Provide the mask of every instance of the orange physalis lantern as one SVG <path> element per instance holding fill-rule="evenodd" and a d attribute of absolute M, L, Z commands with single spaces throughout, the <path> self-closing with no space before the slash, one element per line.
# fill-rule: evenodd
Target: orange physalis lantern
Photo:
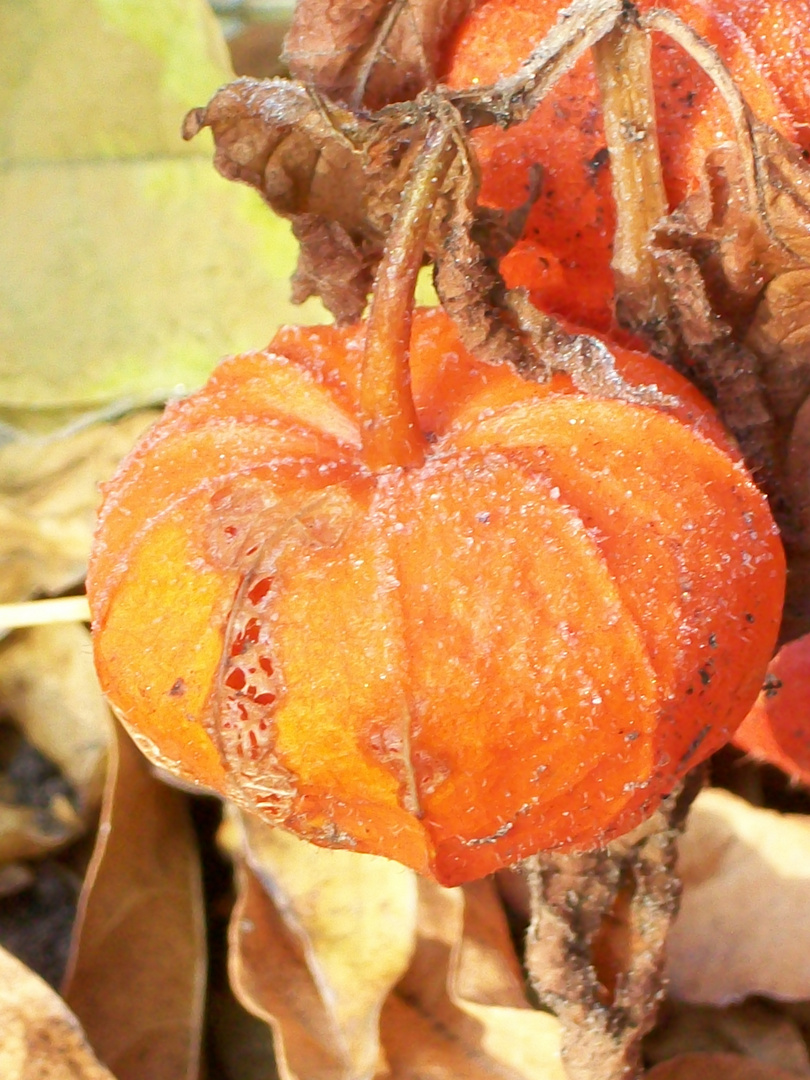
<path fill-rule="evenodd" d="M 402 236 L 424 236 L 432 205 L 407 191 L 378 275 L 368 325 L 282 330 L 268 349 L 226 359 L 201 391 L 169 409 L 107 486 L 88 578 L 98 670 L 107 695 L 146 753 L 177 776 L 200 783 L 316 843 L 385 855 L 449 885 L 480 876 L 545 848 L 596 848 L 642 821 L 690 768 L 725 743 L 756 697 L 778 630 L 784 581 L 784 557 L 766 502 L 726 443 L 709 409 L 687 383 L 650 358 L 617 349 L 616 364 L 628 383 L 651 383 L 681 400 L 657 408 L 581 393 L 561 374 L 542 384 L 468 354 L 441 309 L 410 316 L 412 288 L 423 250 Z M 427 164 L 438 173 L 443 151 L 440 139 Z"/>

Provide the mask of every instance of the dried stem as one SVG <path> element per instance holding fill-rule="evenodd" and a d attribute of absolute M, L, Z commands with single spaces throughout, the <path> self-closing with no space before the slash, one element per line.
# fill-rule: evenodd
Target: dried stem
<path fill-rule="evenodd" d="M 2 604 L 0 606 L 0 633 L 33 626 L 72 622 L 90 622 L 90 613 L 86 595 Z"/>
<path fill-rule="evenodd" d="M 440 119 L 430 126 L 422 151 L 403 194 L 376 277 L 368 323 L 362 376 L 360 409 L 363 426 L 363 456 L 368 467 L 375 472 L 396 466 L 403 467 L 419 465 L 424 459 L 425 439 L 419 424 L 410 388 L 409 355 L 411 320 L 417 274 L 421 266 L 433 211 L 445 178 L 457 153 L 457 148 L 451 132 Z"/>
<path fill-rule="evenodd" d="M 658 144 L 650 58 L 650 39 L 631 13 L 593 47 L 593 55 L 602 99 L 606 137 L 610 158 L 612 183 L 617 219 L 612 265 L 616 287 L 616 314 L 620 323 L 645 332 L 654 340 L 659 341 L 668 316 L 668 296 L 650 248 L 651 233 L 668 211 Z"/>
<path fill-rule="evenodd" d="M 653 1024 L 663 985 L 664 948 L 668 929 L 677 910 L 681 885 L 675 870 L 677 841 L 689 805 L 702 785 L 703 769 L 692 772 L 679 793 L 673 794 L 645 824 L 601 850 L 579 853 L 540 853 L 525 862 L 532 911 L 526 944 L 526 961 L 531 982 L 542 1003 L 559 1016 L 563 1034 L 562 1058 L 570 1080 L 634 1080 L 641 1076 L 641 1039 Z"/>
<path fill-rule="evenodd" d="M 556 22 L 527 60 L 516 73 L 492 86 L 451 92 L 449 99 L 461 113 L 468 130 L 494 124 L 505 129 L 525 121 L 563 75 L 567 73 L 588 50 L 613 29 L 622 14 L 624 0 L 575 0 L 570 6 L 560 11 Z"/>

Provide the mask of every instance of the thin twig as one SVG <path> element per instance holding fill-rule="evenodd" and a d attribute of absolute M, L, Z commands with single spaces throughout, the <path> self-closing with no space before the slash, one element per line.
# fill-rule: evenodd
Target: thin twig
<path fill-rule="evenodd" d="M 83 595 L 13 603 L 0 604 L 0 632 L 4 632 L 34 626 L 74 622 L 89 622 L 91 617 L 87 597 Z"/>

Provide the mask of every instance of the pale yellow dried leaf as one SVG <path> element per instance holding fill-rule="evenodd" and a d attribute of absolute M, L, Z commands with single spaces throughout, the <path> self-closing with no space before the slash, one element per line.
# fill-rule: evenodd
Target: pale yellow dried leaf
<path fill-rule="evenodd" d="M 80 624 L 62 624 L 21 631 L 0 643 L 0 706 L 6 719 L 16 727 L 23 739 L 54 765 L 73 790 L 70 799 L 63 790 L 53 790 L 46 804 L 29 805 L 24 798 L 18 806 L 13 798 L 14 784 L 5 784 L 6 802 L 0 804 L 0 864 L 16 859 L 40 857 L 70 843 L 85 833 L 98 807 L 102 791 L 112 730 L 110 714 L 100 691 L 93 664 L 89 632 Z"/>
<path fill-rule="evenodd" d="M 128 737 L 118 728 L 117 748 L 106 791 L 98 842 L 83 888 L 64 998 L 76 1013 L 100 1057 L 114 1070 L 119 1080 L 195 1080 L 199 1073 L 206 972 L 205 928 L 199 858 L 186 795 L 157 780 Z"/>
<path fill-rule="evenodd" d="M 0 699 L 5 713 L 20 729 L 28 742 L 54 763 L 78 794 L 82 809 L 94 810 L 100 801 L 105 779 L 107 756 L 113 736 L 111 717 L 96 678 L 89 631 L 82 625 L 67 623 L 19 631 L 0 645 Z"/>
<path fill-rule="evenodd" d="M 681 1055 L 658 1065 L 645 1074 L 645 1080 L 795 1080 L 795 1074 L 783 1069 L 734 1054 L 706 1054 L 696 1053 Z"/>
<path fill-rule="evenodd" d="M 378 1024 L 381 1005 L 408 965 L 413 949 L 416 913 L 416 887 L 413 873 L 388 860 L 343 850 L 321 849 L 245 814 L 243 821 L 246 860 L 254 874 L 274 901 L 288 933 L 294 937 L 320 999 L 325 1006 L 332 1030 L 330 1052 L 352 1078 L 372 1077 L 376 1072 L 379 1058 Z M 280 1035 L 292 1069 L 296 1052 L 283 1029 Z M 270 999 L 258 1003 L 265 1014 L 273 1016 L 278 1007 Z M 277 994 L 285 992 L 283 973 L 278 973 Z"/>
<path fill-rule="evenodd" d="M 158 413 L 144 410 L 113 423 L 96 424 L 57 437 L 25 438 L 0 446 L 0 603 L 24 599 L 38 592 L 59 593 L 73 586 L 84 578 L 100 494 L 98 485 L 111 476 L 120 459 L 130 450 L 137 437 L 153 422 Z"/>
<path fill-rule="evenodd" d="M 560 1057 L 560 1030 L 556 1018 L 530 1008 L 516 980 L 515 960 L 506 933 L 500 902 L 490 881 L 459 889 L 445 889 L 428 881 L 421 881 L 417 946 L 410 969 L 384 1007 L 382 1018 L 383 1044 L 393 1080 L 425 1076 L 440 1080 L 566 1080 Z"/>
<path fill-rule="evenodd" d="M 21 859 L 36 859 L 66 846 L 83 833 L 83 823 L 65 796 L 59 796 L 44 807 L 18 806 L 11 802 L 0 802 L 0 866 Z"/>
<path fill-rule="evenodd" d="M 90 1048 L 76 1019 L 55 992 L 41 979 L 0 946 L 0 1076 L 5 1080 L 115 1080 L 112 1074 L 100 1063 Z"/>
<path fill-rule="evenodd" d="M 287 224 L 274 218 L 253 193 L 229 184 L 214 174 L 209 141 L 183 142 L 179 132 L 184 115 L 232 77 L 222 36 L 205 0 L 67 0 L 63 2 L 0 0 L 0 234 L 3 238 L 4 268 L 0 280 L 0 405 L 14 409 L 62 410 L 130 397 L 153 400 L 156 393 L 199 384 L 223 353 L 265 346 L 279 324 L 299 314 L 288 300 L 288 279 L 297 251 Z M 324 309 L 308 303 L 299 321 L 317 321 Z"/>
<path fill-rule="evenodd" d="M 786 1000 L 810 999 L 810 824 L 805 817 L 788 816 L 757 808 L 723 790 L 710 789 L 700 793 L 692 808 L 680 849 L 679 870 L 685 885 L 681 908 L 668 941 L 668 969 L 671 995 L 690 1002 L 723 1005 L 755 994 Z"/>
<path fill-rule="evenodd" d="M 238 862 L 236 869 L 237 896 L 229 929 L 228 967 L 230 981 L 235 995 L 246 1010 L 269 1025 L 274 1037 L 279 1073 L 286 1080 L 342 1080 L 347 1070 L 333 1019 L 308 968 L 300 941 L 287 927 L 274 903 L 253 871 L 243 862 Z"/>
<path fill-rule="evenodd" d="M 231 75 L 227 51 L 209 6 L 189 0 L 61 0 L 57 5 L 46 0 L 0 0 L 0 79 L 0 156 L 13 163 L 29 162 L 36 165 L 108 157 L 124 158 L 163 155 L 192 155 L 200 152 L 178 142 L 178 120 Z"/>

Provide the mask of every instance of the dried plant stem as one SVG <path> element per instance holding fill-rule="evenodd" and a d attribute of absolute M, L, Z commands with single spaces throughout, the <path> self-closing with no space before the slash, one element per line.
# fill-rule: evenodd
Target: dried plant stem
<path fill-rule="evenodd" d="M 14 603 L 0 604 L 0 632 L 41 625 L 71 622 L 90 622 L 90 612 L 86 596 L 75 596 Z"/>
<path fill-rule="evenodd" d="M 420 428 L 410 388 L 409 355 L 411 320 L 417 274 L 422 264 L 431 218 L 445 178 L 457 153 L 457 146 L 450 129 L 444 122 L 438 120 L 431 125 L 413 171 L 403 193 L 376 277 L 369 317 L 362 374 L 360 408 L 363 425 L 363 457 L 368 467 L 375 472 L 395 466 L 417 466 L 424 460 L 425 438 Z"/>
<path fill-rule="evenodd" d="M 654 1023 L 657 1005 L 663 992 L 663 962 L 667 932 L 677 910 L 681 886 L 675 868 L 678 837 L 688 808 L 701 785 L 704 772 L 699 767 L 691 774 L 678 793 L 672 795 L 646 823 L 600 850 L 580 853 L 540 853 L 525 862 L 532 914 L 526 942 L 526 962 L 531 982 L 542 1003 L 558 1016 L 563 1030 L 562 1060 L 570 1080 L 635 1080 L 642 1075 L 641 1039 Z"/>
<path fill-rule="evenodd" d="M 630 14 L 593 46 L 593 55 L 602 99 L 606 137 L 610 157 L 613 192 L 617 217 L 612 265 L 616 284 L 616 311 L 619 322 L 645 332 L 655 341 L 659 341 L 666 325 L 669 305 L 666 288 L 660 277 L 650 244 L 653 229 L 668 212 L 658 143 L 651 69 L 649 36 Z"/>

